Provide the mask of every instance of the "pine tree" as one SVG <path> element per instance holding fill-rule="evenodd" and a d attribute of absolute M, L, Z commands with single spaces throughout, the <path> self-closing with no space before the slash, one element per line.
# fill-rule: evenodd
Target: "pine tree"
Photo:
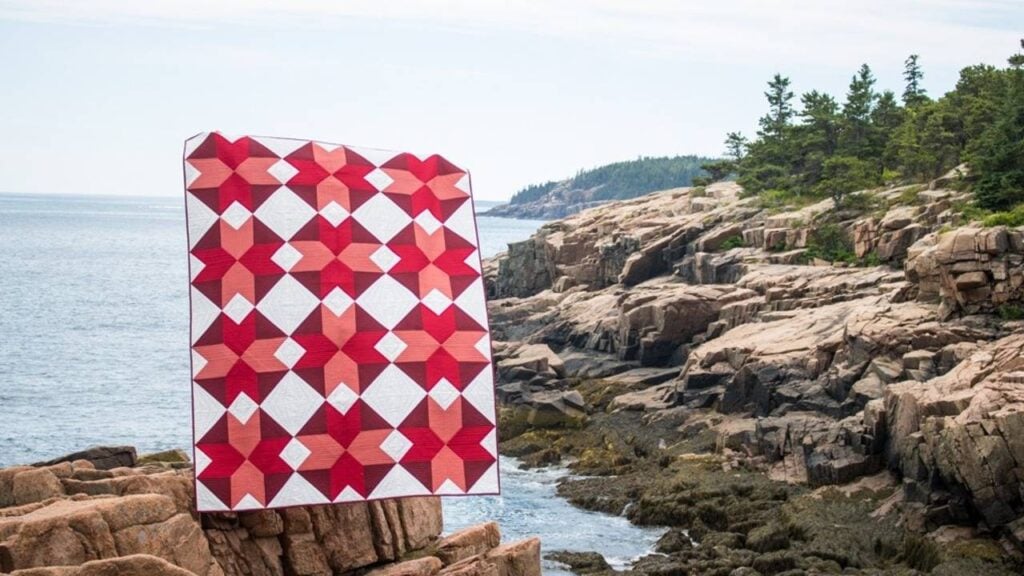
<path fill-rule="evenodd" d="M 893 92 L 886 89 L 881 95 L 871 115 L 871 129 L 869 137 L 870 155 L 882 169 L 896 169 L 896 159 L 886 155 L 887 148 L 896 131 L 903 122 L 904 118 L 904 109 L 900 107 Z"/>
<path fill-rule="evenodd" d="M 929 100 L 926 93 L 920 83 L 923 78 L 923 72 L 918 62 L 919 55 L 915 54 L 911 54 L 905 61 L 904 66 L 905 66 L 903 76 L 906 82 L 905 88 L 902 96 L 902 100 L 905 106 L 910 107 L 916 106 Z"/>
<path fill-rule="evenodd" d="M 838 105 L 834 98 L 827 94 L 815 90 L 801 95 L 802 108 L 800 115 L 802 123 L 796 131 L 796 144 L 802 155 L 799 168 L 801 185 L 808 189 L 813 189 L 823 176 L 824 162 L 835 153 L 838 143 L 839 118 L 838 113 Z"/>
<path fill-rule="evenodd" d="M 805 126 L 810 127 L 815 139 L 819 143 L 817 147 L 830 156 L 834 153 L 838 144 L 837 140 L 838 134 L 838 104 L 832 96 L 814 90 L 803 95 L 801 99 L 803 108 L 800 114 Z"/>
<path fill-rule="evenodd" d="M 792 106 L 793 92 L 789 90 L 790 82 L 789 78 L 776 73 L 773 78 L 768 84 L 769 89 L 765 94 L 769 104 L 769 113 L 760 119 L 761 135 L 767 138 L 781 138 L 794 113 Z"/>
<path fill-rule="evenodd" d="M 746 153 L 746 148 L 748 143 L 746 138 L 740 132 L 729 132 L 725 141 L 726 151 L 726 155 L 736 161 L 742 160 L 742 159 Z"/>
<path fill-rule="evenodd" d="M 757 139 L 745 146 L 745 154 L 742 160 L 737 163 L 740 175 L 739 182 L 749 194 L 771 189 L 788 189 L 792 187 L 793 179 L 792 163 L 797 151 L 793 144 L 791 120 L 795 113 L 792 105 L 793 93 L 789 88 L 791 80 L 777 73 L 768 83 L 768 90 L 764 93 L 769 105 L 768 113 L 759 120 L 760 126 Z"/>
<path fill-rule="evenodd" d="M 856 75 L 852 79 L 842 113 L 843 119 L 842 135 L 840 141 L 840 152 L 845 155 L 861 158 L 867 158 L 870 154 L 869 142 L 870 118 L 875 102 L 878 96 L 874 91 L 875 79 L 870 68 L 867 64 L 863 64 Z"/>
<path fill-rule="evenodd" d="M 985 208 L 1002 210 L 1024 202 L 1024 55 L 1019 53 L 1009 58 L 1010 68 L 1007 72 L 1005 96 L 993 123 L 978 139 L 969 152 L 972 169 L 977 174 L 976 197 L 978 204 Z M 1024 49 L 1024 39 L 1020 44 Z"/>

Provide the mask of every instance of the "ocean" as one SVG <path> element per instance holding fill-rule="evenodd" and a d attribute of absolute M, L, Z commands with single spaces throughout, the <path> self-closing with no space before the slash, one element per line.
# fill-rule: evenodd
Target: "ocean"
<path fill-rule="evenodd" d="M 0 194 L 0 295 L 0 466 L 44 460 L 97 444 L 130 444 L 145 452 L 191 446 L 190 417 L 187 247 L 182 199 L 176 198 L 111 197 Z M 565 470 L 521 471 L 509 460 L 503 460 L 503 497 L 448 498 L 445 504 L 446 531 L 491 519 L 499 521 L 508 540 L 539 534 L 546 550 L 602 550 L 618 565 L 650 550 L 660 531 L 635 528 L 622 518 L 579 511 L 554 496 L 555 484 Z M 504 249 L 507 243 L 527 238 L 542 223 L 482 216 L 478 218 L 482 254 L 487 258 Z M 556 565 L 545 563 L 545 574 L 563 574 Z"/>

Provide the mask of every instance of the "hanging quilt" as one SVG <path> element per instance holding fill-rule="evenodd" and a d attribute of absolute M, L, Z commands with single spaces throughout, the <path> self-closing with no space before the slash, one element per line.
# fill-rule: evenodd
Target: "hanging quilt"
<path fill-rule="evenodd" d="M 191 138 L 185 143 L 184 163 L 190 261 L 193 418 L 197 508 L 201 511 L 254 509 L 437 494 L 493 494 L 498 492 L 498 477 L 493 374 L 478 241 L 468 173 L 437 154 L 428 157 L 310 141 L 208 133 Z"/>

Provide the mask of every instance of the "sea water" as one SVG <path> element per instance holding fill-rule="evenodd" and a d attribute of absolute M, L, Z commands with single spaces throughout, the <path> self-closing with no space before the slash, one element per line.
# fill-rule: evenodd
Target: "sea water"
<path fill-rule="evenodd" d="M 131 444 L 143 452 L 186 447 L 191 445 L 189 374 L 187 242 L 181 198 L 108 197 L 0 194 L 0 466 L 43 460 L 96 444 Z M 555 484 L 565 470 L 521 471 L 510 461 L 503 461 L 502 497 L 446 498 L 445 508 L 446 531 L 493 519 L 501 524 L 507 540 L 539 535 L 546 550 L 600 550 L 621 563 L 648 551 L 659 532 L 635 528 L 621 518 L 581 511 L 554 496 Z M 541 222 L 485 217 L 477 218 L 484 258 L 505 249 L 506 243 L 526 239 Z M 545 573 L 560 573 L 556 566 L 547 563 Z"/>

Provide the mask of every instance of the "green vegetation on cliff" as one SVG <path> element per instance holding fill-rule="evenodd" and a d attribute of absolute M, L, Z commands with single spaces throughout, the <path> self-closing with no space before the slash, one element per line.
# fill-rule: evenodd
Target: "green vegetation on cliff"
<path fill-rule="evenodd" d="M 776 73 L 765 92 L 770 110 L 760 119 L 757 137 L 749 142 L 740 134 L 730 133 L 726 140 L 729 159 L 705 166 L 715 180 L 734 173 L 748 193 L 836 199 L 837 204 L 854 191 L 890 184 L 931 180 L 966 162 L 970 168 L 962 183 L 975 189 L 977 207 L 988 211 L 1007 210 L 1024 202 L 1024 55 L 1010 56 L 1008 68 L 980 64 L 964 68 L 954 89 L 932 101 L 919 84 L 924 74 L 915 54 L 905 60 L 905 87 L 899 99 L 893 91 L 876 91 L 876 79 L 866 63 L 852 77 L 844 102 L 815 89 L 800 96 L 796 107 L 789 78 Z"/>
<path fill-rule="evenodd" d="M 614 163 L 596 168 L 580 171 L 573 177 L 561 182 L 549 182 L 542 184 L 529 186 L 515 193 L 510 200 L 510 205 L 518 205 L 538 201 L 558 187 L 576 190 L 593 190 L 591 201 L 619 200 L 632 198 L 659 190 L 690 185 L 694 178 L 705 174 L 701 166 L 712 159 L 688 155 L 671 157 L 641 157 L 635 160 Z"/>

